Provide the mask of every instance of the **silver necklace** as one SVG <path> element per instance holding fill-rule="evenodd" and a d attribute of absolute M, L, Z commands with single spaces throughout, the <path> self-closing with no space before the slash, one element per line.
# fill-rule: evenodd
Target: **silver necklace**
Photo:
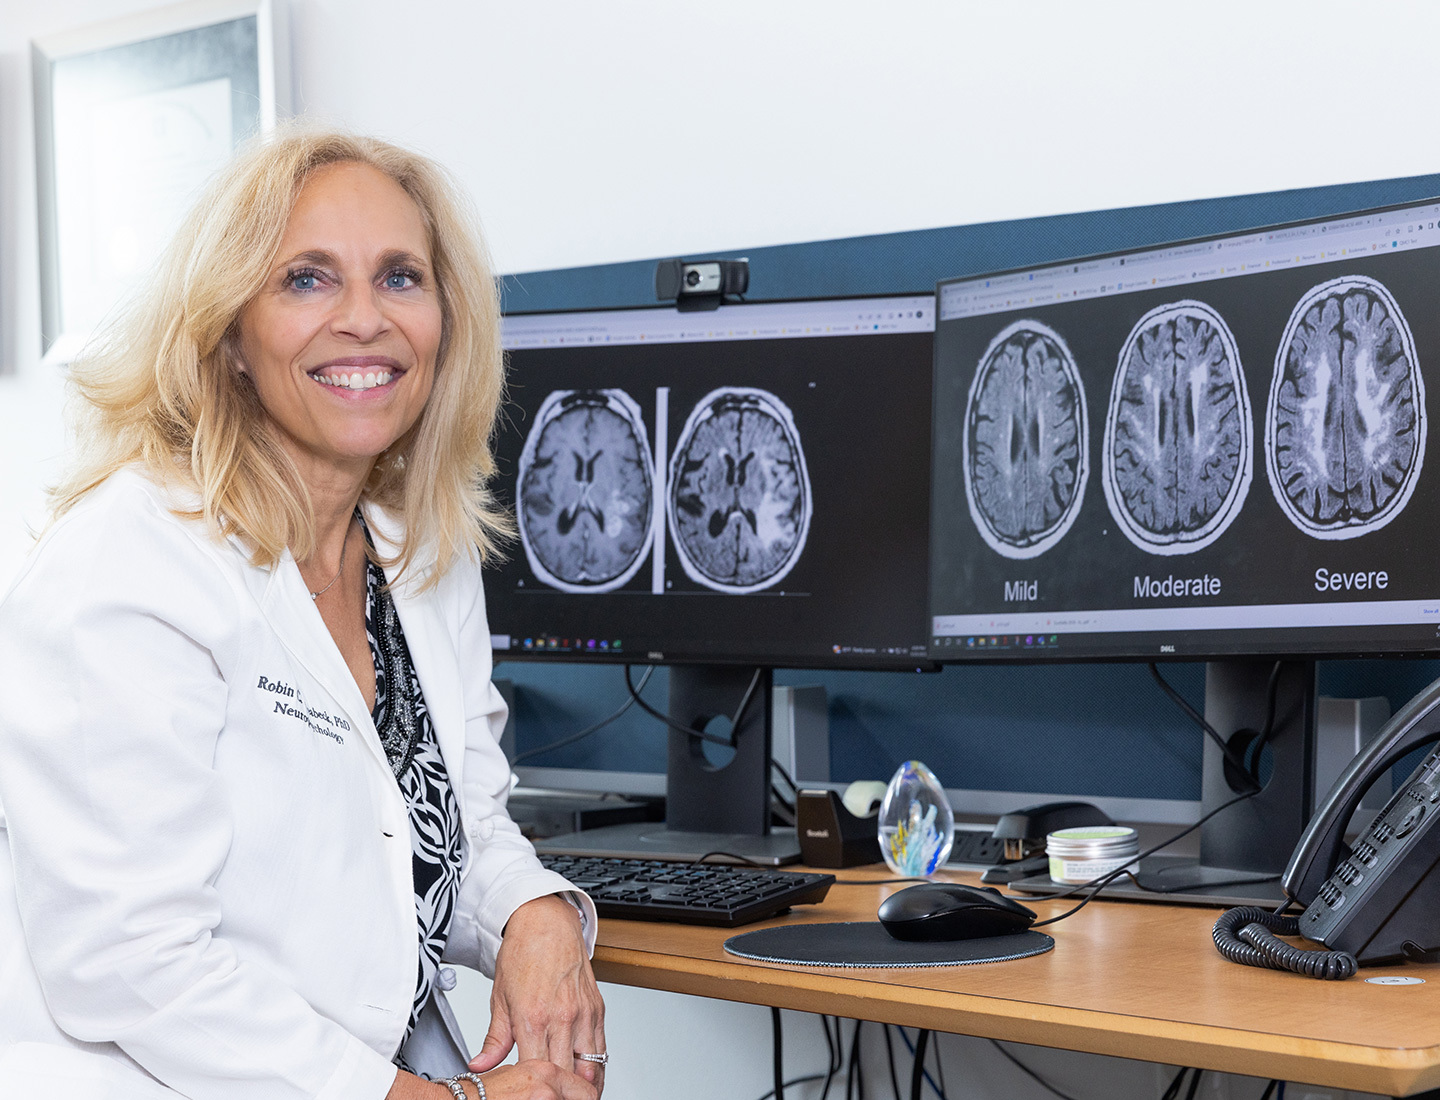
<path fill-rule="evenodd" d="M 312 601 L 317 599 L 319 595 L 323 594 L 336 583 L 343 571 L 346 552 L 348 548 L 348 537 L 350 528 L 354 525 L 350 523 L 347 527 L 341 553 L 339 566 L 335 575 L 326 585 L 317 591 L 310 591 Z"/>

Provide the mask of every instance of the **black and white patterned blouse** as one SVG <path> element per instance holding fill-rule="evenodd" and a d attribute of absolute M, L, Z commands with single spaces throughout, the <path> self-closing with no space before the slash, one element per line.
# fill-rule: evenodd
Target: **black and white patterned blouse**
<path fill-rule="evenodd" d="M 462 854 L 460 813 L 397 613 L 380 566 L 367 559 L 366 630 L 377 680 L 373 721 L 407 806 L 411 830 L 412 859 L 420 953 L 416 990 L 401 1049 L 410 1036 L 435 983 L 459 889 Z M 395 1064 L 406 1070 L 402 1056 L 396 1053 Z"/>

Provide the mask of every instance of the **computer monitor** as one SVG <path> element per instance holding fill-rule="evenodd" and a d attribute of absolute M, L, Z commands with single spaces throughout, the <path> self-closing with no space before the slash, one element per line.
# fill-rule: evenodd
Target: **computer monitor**
<path fill-rule="evenodd" d="M 496 660 L 667 665 L 670 681 L 667 828 L 616 841 L 640 854 L 679 855 L 712 846 L 750 856 L 799 855 L 795 838 L 770 838 L 770 688 L 772 668 L 904 670 L 928 667 L 926 636 L 930 413 L 934 296 L 930 295 L 728 304 L 709 312 L 678 312 L 673 306 L 607 311 L 507 315 L 503 340 L 509 359 L 509 401 L 496 444 L 498 496 L 516 515 L 520 545 L 487 579 L 487 605 Z M 717 717 L 733 719 L 734 760 L 717 769 L 695 734 Z M 587 850 L 614 838 L 594 830 L 584 837 Z"/>
<path fill-rule="evenodd" d="M 1427 469 L 1429 404 L 1440 341 L 1434 289 L 1440 285 L 1440 202 L 1433 201 L 942 282 L 938 288 L 932 482 L 931 655 L 943 661 L 1208 659 L 1206 715 L 1242 754 L 1268 739 L 1275 768 L 1264 791 L 1207 823 L 1202 838 L 1203 867 L 1186 886 L 1272 876 L 1281 869 L 1313 807 L 1314 657 L 1434 654 L 1440 647 L 1440 573 L 1432 547 L 1440 522 L 1440 471 Z M 1208 812 L 1245 788 L 1218 750 L 1207 745 L 1201 806 Z"/>

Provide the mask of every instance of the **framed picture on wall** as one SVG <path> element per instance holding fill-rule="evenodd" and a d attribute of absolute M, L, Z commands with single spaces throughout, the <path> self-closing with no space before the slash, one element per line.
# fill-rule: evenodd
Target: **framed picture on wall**
<path fill-rule="evenodd" d="M 187 0 L 181 3 L 35 40 L 32 44 L 39 196 L 42 322 L 46 362 L 69 362 L 100 323 L 131 293 L 158 256 L 204 184 L 244 139 L 272 127 L 289 94 L 282 29 L 273 0 Z"/>

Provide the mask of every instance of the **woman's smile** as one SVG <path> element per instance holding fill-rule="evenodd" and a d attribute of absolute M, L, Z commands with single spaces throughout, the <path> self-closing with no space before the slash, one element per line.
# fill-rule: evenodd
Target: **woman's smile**
<path fill-rule="evenodd" d="M 383 356 L 353 356 L 335 360 L 307 371 L 310 378 L 327 387 L 347 391 L 346 395 L 368 393 L 375 391 L 389 391 L 406 373 L 394 359 Z"/>

